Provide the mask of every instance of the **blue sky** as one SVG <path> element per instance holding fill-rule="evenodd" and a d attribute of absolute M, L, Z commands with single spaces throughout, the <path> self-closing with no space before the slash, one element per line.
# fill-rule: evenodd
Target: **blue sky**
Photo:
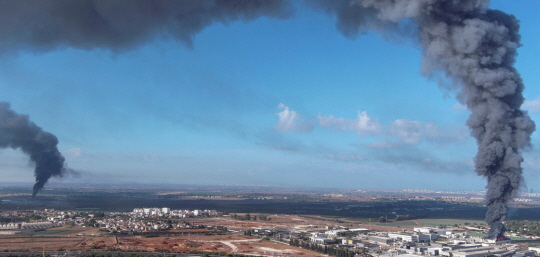
<path fill-rule="evenodd" d="M 440 88 L 436 82 L 420 76 L 421 50 L 413 39 L 395 38 L 375 32 L 361 35 L 355 39 L 346 38 L 336 29 L 334 18 L 309 9 L 297 9 L 293 17 L 288 19 L 260 18 L 254 21 L 211 24 L 195 36 L 191 47 L 182 42 L 159 38 L 145 44 L 119 52 L 104 49 L 84 50 L 65 47 L 46 52 L 22 51 L 0 57 L 0 80 L 1 100 L 9 102 L 17 113 L 28 114 L 35 123 L 56 135 L 69 167 L 81 172 L 81 178 L 51 179 L 63 183 L 87 181 L 93 183 L 152 183 L 225 185 L 266 185 L 360 189 L 401 189 L 406 188 L 454 190 L 468 189 L 483 190 L 486 181 L 474 173 L 473 160 L 477 147 L 464 124 L 469 112 L 454 99 L 455 90 Z M 526 108 L 535 122 L 540 120 L 540 91 L 537 84 L 540 79 L 537 61 L 540 57 L 537 29 L 539 1 L 492 1 L 491 7 L 513 14 L 521 21 L 522 43 L 516 65 L 525 83 Z M 7 182 L 33 182 L 32 167 L 26 156 L 16 150 L 0 151 L 0 180 Z M 540 158 L 536 147 L 525 151 L 524 173 L 528 186 L 540 189 Z M 532 145 L 540 146 L 539 137 L 535 132 Z"/>

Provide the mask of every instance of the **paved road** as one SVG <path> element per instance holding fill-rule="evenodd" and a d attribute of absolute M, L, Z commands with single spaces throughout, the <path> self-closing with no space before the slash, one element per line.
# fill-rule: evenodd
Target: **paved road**
<path fill-rule="evenodd" d="M 237 252 L 238 252 L 238 247 L 235 246 L 235 245 L 228 241 L 223 241 L 220 243 L 222 243 L 232 248 L 232 252 L 233 254 Z"/>
<path fill-rule="evenodd" d="M 232 249 L 232 253 L 234 253 L 238 252 L 238 247 L 237 247 L 232 243 L 239 242 L 250 242 L 259 241 L 262 239 L 241 239 L 237 240 L 195 240 L 193 241 L 206 242 L 217 242 L 222 243 L 228 246 Z"/>

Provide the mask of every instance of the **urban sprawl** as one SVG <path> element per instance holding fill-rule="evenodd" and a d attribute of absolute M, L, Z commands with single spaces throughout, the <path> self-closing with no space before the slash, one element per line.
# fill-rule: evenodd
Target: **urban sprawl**
<path fill-rule="evenodd" d="M 200 220 L 218 218 L 235 221 L 267 221 L 280 215 L 227 214 L 214 210 L 174 210 L 164 207 L 162 208 L 136 208 L 131 212 L 94 212 L 60 211 L 51 209 L 1 212 L 2 220 L 22 220 L 32 218 L 27 222 L 13 222 L 0 224 L 0 235 L 16 235 L 30 231 L 36 231 L 65 226 L 75 226 L 99 228 L 99 233 L 91 236 L 128 236 L 145 235 L 145 233 L 163 233 L 170 235 L 178 231 L 189 231 L 189 229 L 213 229 L 223 234 L 239 234 L 278 242 L 292 246 L 308 249 L 325 254 L 337 256 L 429 256 L 468 257 L 495 256 L 538 256 L 540 248 L 536 247 L 523 248 L 509 238 L 485 239 L 480 236 L 488 228 L 483 224 L 448 225 L 435 227 L 420 226 L 396 231 L 383 231 L 378 228 L 372 228 L 372 222 L 356 227 L 350 227 L 342 225 L 301 224 L 289 225 L 247 226 L 242 229 L 229 229 L 223 226 L 207 226 Z M 507 236 L 523 238 L 533 240 L 540 238 L 534 236 L 524 236 L 514 231 L 508 231 Z M 188 222 L 190 218 L 199 218 L 197 222 Z M 339 255 L 340 250 L 343 254 Z"/>

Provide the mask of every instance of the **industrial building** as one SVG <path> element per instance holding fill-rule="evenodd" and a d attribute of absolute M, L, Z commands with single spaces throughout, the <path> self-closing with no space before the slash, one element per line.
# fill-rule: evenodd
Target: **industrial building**
<path fill-rule="evenodd" d="M 435 241 L 437 238 L 437 234 L 433 234 L 413 233 L 407 233 L 404 232 L 400 233 L 388 233 L 388 237 L 391 238 L 404 242 L 426 242 Z"/>
<path fill-rule="evenodd" d="M 379 243 L 386 244 L 388 245 L 393 243 L 394 241 L 394 239 L 393 238 L 377 236 L 369 236 L 366 238 L 370 241 L 376 242 Z"/>

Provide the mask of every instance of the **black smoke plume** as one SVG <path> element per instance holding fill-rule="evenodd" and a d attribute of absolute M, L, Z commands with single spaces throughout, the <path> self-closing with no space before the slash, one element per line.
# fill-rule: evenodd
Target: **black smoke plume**
<path fill-rule="evenodd" d="M 39 126 L 30 121 L 28 116 L 18 114 L 11 110 L 9 104 L 4 102 L 0 102 L 0 148 L 6 148 L 19 149 L 29 156 L 31 161 L 36 165 L 34 171 L 36 182 L 33 188 L 33 197 L 38 193 L 52 176 L 61 177 L 64 172 L 64 158 L 57 148 L 58 140 L 53 134 L 42 130 Z"/>
<path fill-rule="evenodd" d="M 444 70 L 448 76 L 453 78 L 462 86 L 458 98 L 472 111 L 467 123 L 477 142 L 478 150 L 475 160 L 475 169 L 478 174 L 485 177 L 488 183 L 487 187 L 486 202 L 488 209 L 486 220 L 490 227 L 488 237 L 494 239 L 505 231 L 503 223 L 507 215 L 509 201 L 516 196 L 523 180 L 521 164 L 523 160 L 519 150 L 530 145 L 530 136 L 535 129 L 535 124 L 526 113 L 520 109 L 524 99 L 522 92 L 524 87 L 521 77 L 513 66 L 516 54 L 516 49 L 520 46 L 519 23 L 515 17 L 502 12 L 483 8 L 485 1 L 467 1 L 469 6 L 455 1 L 438 3 L 435 7 L 442 8 L 443 12 L 434 9 L 426 12 L 420 21 L 420 35 L 426 59 L 426 67 Z"/>
<path fill-rule="evenodd" d="M 520 150 L 530 145 L 530 136 L 535 129 L 535 125 L 526 112 L 520 109 L 524 99 L 522 92 L 524 88 L 521 77 L 513 66 L 517 49 L 520 45 L 519 22 L 514 16 L 499 11 L 487 9 L 489 2 L 484 0 L 405 0 L 401 1 L 385 0 L 363 0 L 359 1 L 342 1 L 314 2 L 317 7 L 337 16 L 339 30 L 346 35 L 352 37 L 368 29 L 383 29 L 385 33 L 392 32 L 403 32 L 409 22 L 416 24 L 417 37 L 423 49 L 423 69 L 426 76 L 442 70 L 460 89 L 458 98 L 472 112 L 467 122 L 472 136 L 477 139 L 478 150 L 475 160 L 475 169 L 478 174 L 485 177 L 488 183 L 487 187 L 486 204 L 488 208 L 486 220 L 490 227 L 488 237 L 494 239 L 505 231 L 503 222 L 507 215 L 509 201 L 516 196 L 523 180 L 521 164 L 523 160 Z"/>
<path fill-rule="evenodd" d="M 147 1 L 95 0 L 77 1 L 65 0 L 49 1 L 19 0 L 20 1 L 0 1 L 0 53 L 13 52 L 24 50 L 44 51 L 61 47 L 69 47 L 85 49 L 104 48 L 117 52 L 160 38 L 170 38 L 191 44 L 195 34 L 215 22 L 249 21 L 264 16 L 278 18 L 287 18 L 295 6 L 308 6 L 336 17 L 338 30 L 346 36 L 353 38 L 370 30 L 377 30 L 386 35 L 413 36 L 423 48 L 423 74 L 429 76 L 442 72 L 461 90 L 457 98 L 472 111 L 467 123 L 478 144 L 478 150 L 475 160 L 476 172 L 487 179 L 486 205 L 489 209 L 485 218 L 490 227 L 489 237 L 494 238 L 504 230 L 503 222 L 507 214 L 508 202 L 515 196 L 523 181 L 520 150 L 530 145 L 530 135 L 535 129 L 535 124 L 526 113 L 520 109 L 523 102 L 523 85 L 520 75 L 513 66 L 517 49 L 520 45 L 519 23 L 515 17 L 489 8 L 489 1 L 485 0 L 322 0 L 318 1 L 226 0 L 185 0 L 173 1 L 159 0 Z"/>

